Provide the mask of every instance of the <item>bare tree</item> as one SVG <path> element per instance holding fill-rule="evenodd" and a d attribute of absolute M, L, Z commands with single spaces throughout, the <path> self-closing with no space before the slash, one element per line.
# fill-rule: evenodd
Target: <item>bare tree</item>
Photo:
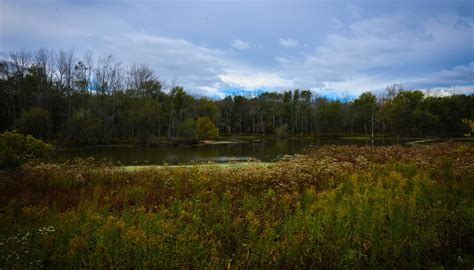
<path fill-rule="evenodd" d="M 95 70 L 95 77 L 96 91 L 101 94 L 105 94 L 112 95 L 120 88 L 121 84 L 120 76 L 121 70 L 121 62 L 117 61 L 112 54 L 108 54 L 99 58 L 97 67 Z"/>
<path fill-rule="evenodd" d="M 42 73 L 44 77 L 43 79 L 48 82 L 52 81 L 53 75 L 55 71 L 54 62 L 54 53 L 43 48 L 41 48 L 35 53 L 34 58 L 34 65 L 41 70 Z"/>
<path fill-rule="evenodd" d="M 153 72 L 149 67 L 143 64 L 139 65 L 134 64 L 129 68 L 128 73 L 127 87 L 128 89 L 137 91 L 137 95 L 139 96 L 143 94 L 144 93 L 142 93 L 147 83 L 155 79 Z"/>
<path fill-rule="evenodd" d="M 31 65 L 31 53 L 27 51 L 21 50 L 18 51 L 12 51 L 10 52 L 8 61 L 12 64 L 14 73 L 19 75 L 17 76 L 23 78 L 24 78 L 27 72 L 28 67 Z"/>
<path fill-rule="evenodd" d="M 83 60 L 84 58 L 84 65 L 85 65 L 87 69 L 87 74 L 88 88 L 89 90 L 92 83 L 92 77 L 94 66 L 94 59 L 92 51 L 86 51 L 88 52 L 84 53 Z"/>
<path fill-rule="evenodd" d="M 52 80 L 54 72 L 54 53 L 42 48 L 37 51 L 34 55 L 33 60 L 33 64 L 30 70 L 34 71 L 31 75 L 35 78 L 36 84 L 35 94 L 37 98 L 38 102 L 38 106 L 46 110 L 48 114 L 48 118 L 46 124 L 47 136 L 50 137 L 52 136 L 54 124 L 52 114 L 52 98 L 54 94 L 52 87 Z"/>
<path fill-rule="evenodd" d="M 74 50 L 67 50 L 69 51 L 60 50 L 58 54 L 56 63 L 58 71 L 58 77 L 59 75 L 58 81 L 61 87 L 65 90 L 68 95 L 70 95 L 72 90 L 73 74 L 75 61 Z"/>
<path fill-rule="evenodd" d="M 102 114 L 105 119 L 103 129 L 111 134 L 114 132 L 111 129 L 116 118 L 117 98 L 116 92 L 121 90 L 122 85 L 121 68 L 121 62 L 116 60 L 112 54 L 106 54 L 99 58 L 95 72 L 95 83 L 94 81 L 96 95 L 98 102 L 98 106 L 99 114 Z M 105 96 L 112 96 L 112 104 L 111 108 L 103 108 L 103 100 Z"/>
<path fill-rule="evenodd" d="M 19 96 L 22 91 L 22 82 L 26 75 L 28 69 L 31 64 L 31 53 L 20 49 L 19 51 L 10 51 L 7 57 L 3 62 L 2 67 L 3 74 L 8 78 L 9 84 L 3 89 L 6 95 L 8 100 L 8 109 L 13 128 L 15 129 L 17 124 L 17 108 L 21 109 L 21 100 L 19 100 Z"/>
<path fill-rule="evenodd" d="M 404 88 L 402 84 L 393 84 L 390 86 L 386 87 L 385 91 L 386 93 L 386 97 L 389 99 L 393 99 L 399 92 L 404 91 Z"/>

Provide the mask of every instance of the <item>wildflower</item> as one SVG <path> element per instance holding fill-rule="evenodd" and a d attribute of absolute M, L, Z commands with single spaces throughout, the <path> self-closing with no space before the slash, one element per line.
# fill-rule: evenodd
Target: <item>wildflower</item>
<path fill-rule="evenodd" d="M 38 230 L 39 234 L 42 235 L 47 235 L 47 234 L 55 232 L 55 230 L 54 226 L 46 226 L 48 227 L 43 227 L 39 229 Z"/>

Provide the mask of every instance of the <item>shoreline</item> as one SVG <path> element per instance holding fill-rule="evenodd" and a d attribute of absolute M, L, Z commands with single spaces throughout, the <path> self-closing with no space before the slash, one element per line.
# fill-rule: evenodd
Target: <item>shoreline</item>
<path fill-rule="evenodd" d="M 443 140 L 462 140 L 466 139 L 468 141 L 473 139 L 459 137 L 455 138 L 409 137 L 397 137 L 393 136 L 387 137 L 379 137 L 353 136 L 312 136 L 308 135 L 298 136 L 291 136 L 279 139 L 274 136 L 243 135 L 241 136 L 228 136 L 224 135 L 214 140 L 202 140 L 196 143 L 187 144 L 183 142 L 175 143 L 168 141 L 161 141 L 161 143 L 155 143 L 143 144 L 127 142 L 121 142 L 101 144 L 76 144 L 66 145 L 53 141 L 48 142 L 54 145 L 57 151 L 72 149 L 106 148 L 136 148 L 141 147 L 145 148 L 164 147 L 191 147 L 209 145 L 237 144 L 242 143 L 247 143 L 267 141 L 289 140 L 312 139 L 316 140 L 321 139 L 361 140 L 392 140 L 396 139 L 401 140 L 410 140 L 419 141 L 428 140 L 432 141 Z"/>

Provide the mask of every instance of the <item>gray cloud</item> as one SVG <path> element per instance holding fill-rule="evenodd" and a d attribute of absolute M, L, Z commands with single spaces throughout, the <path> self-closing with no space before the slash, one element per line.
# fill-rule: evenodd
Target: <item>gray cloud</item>
<path fill-rule="evenodd" d="M 467 65 L 459 65 L 452 68 L 432 73 L 422 77 L 408 79 L 403 83 L 410 88 L 423 89 L 451 89 L 456 88 L 461 93 L 472 93 L 474 90 L 474 62 L 472 62 Z"/>
<path fill-rule="evenodd" d="M 173 20 L 163 11 L 163 17 L 157 16 L 146 24 L 130 18 L 133 2 L 123 1 L 118 5 L 101 2 L 88 2 L 84 4 L 68 1 L 19 2 L 3 1 L 0 12 L 0 50 L 49 48 L 62 49 L 74 48 L 78 51 L 92 50 L 99 54 L 112 52 L 127 63 L 145 63 L 152 67 L 161 79 L 177 83 L 196 93 L 211 95 L 220 95 L 219 89 L 233 87 L 250 89 L 261 88 L 287 89 L 296 87 L 326 91 L 359 93 L 364 90 L 381 89 L 393 83 L 403 83 L 412 87 L 428 88 L 457 86 L 465 88 L 472 84 L 474 53 L 473 18 L 448 11 L 444 12 L 438 11 L 435 15 L 393 12 L 388 16 L 383 14 L 368 16 L 361 7 L 352 6 L 347 9 L 348 16 L 327 20 L 335 28 L 328 32 L 307 29 L 298 35 L 298 25 L 291 25 L 291 21 L 287 19 L 288 29 L 270 20 L 261 20 L 261 24 L 270 24 L 278 36 L 264 35 L 253 29 L 245 29 L 246 35 L 235 34 L 246 40 L 236 39 L 229 45 L 230 37 L 220 39 L 217 33 L 203 37 L 205 44 L 195 38 L 202 32 L 213 33 L 214 28 L 219 34 L 229 30 L 224 26 L 216 28 L 205 23 L 208 18 L 196 16 L 200 28 L 187 27 L 187 34 L 177 31 L 165 32 L 166 25 L 178 25 L 183 18 Z M 165 8 L 171 3 L 161 2 L 155 6 Z M 236 21 L 245 19 L 235 17 L 230 25 L 239 25 Z M 194 36 L 188 33 L 193 31 L 199 33 Z M 317 24 L 317 17 L 312 23 Z"/>
<path fill-rule="evenodd" d="M 296 84 L 310 88 L 350 90 L 359 93 L 365 90 L 384 87 L 392 83 L 404 81 L 413 76 L 426 77 L 416 69 L 431 64 L 440 66 L 445 65 L 457 54 L 472 55 L 472 19 L 465 24 L 459 25 L 456 17 L 448 14 L 444 17 L 427 20 L 421 23 L 418 28 L 411 28 L 406 25 L 407 18 L 400 16 L 374 18 L 358 21 L 350 25 L 350 32 L 346 34 L 329 34 L 322 45 L 316 47 L 312 53 L 305 54 L 299 58 L 281 56 L 277 58 L 283 74 L 290 74 Z M 466 83 L 465 79 L 461 81 L 451 73 L 444 71 L 437 74 L 445 77 L 444 85 Z M 412 71 L 417 74 L 407 75 L 399 70 Z M 457 74 L 456 76 L 466 76 Z"/>

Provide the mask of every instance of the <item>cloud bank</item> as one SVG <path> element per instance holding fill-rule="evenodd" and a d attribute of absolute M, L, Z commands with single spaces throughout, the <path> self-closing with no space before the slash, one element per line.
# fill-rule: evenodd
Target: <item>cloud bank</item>
<path fill-rule="evenodd" d="M 15 2 L 6 0 L 2 2 L 0 17 L 0 50 L 4 52 L 19 49 L 35 50 L 41 47 L 56 49 L 74 49 L 78 52 L 93 50 L 95 54 L 112 53 L 128 63 L 145 63 L 154 69 L 160 79 L 184 86 L 188 90 L 197 94 L 212 96 L 224 96 L 225 89 L 236 88 L 252 91 L 256 89 L 283 90 L 298 88 L 310 89 L 323 93 L 340 94 L 348 92 L 354 96 L 366 90 L 379 90 L 394 83 L 400 83 L 408 88 L 427 89 L 456 88 L 458 92 L 471 93 L 474 89 L 474 21 L 472 13 L 463 14 L 453 9 L 441 9 L 415 15 L 415 8 L 383 14 L 377 12 L 364 14 L 364 7 L 347 9 L 347 16 L 335 13 L 328 26 L 323 29 L 298 33 L 295 29 L 301 25 L 286 19 L 287 26 L 274 29 L 279 38 L 272 39 L 269 33 L 259 33 L 253 30 L 275 22 L 262 20 L 259 25 L 238 30 L 246 35 L 244 40 L 221 38 L 221 30 L 226 29 L 226 23 L 233 27 L 245 23 L 244 18 L 231 18 L 234 25 L 224 21 L 221 26 L 206 24 L 207 17 L 189 16 L 190 24 L 204 25 L 193 32 L 193 27 L 187 27 L 186 32 L 166 30 L 180 24 L 181 20 L 169 21 L 130 17 L 136 7 L 130 2 L 122 2 L 109 8 L 104 1 L 97 4 L 63 1 L 46 1 L 41 3 L 26 1 Z M 172 4 L 164 2 L 157 7 L 173 8 Z M 275 10 L 283 14 L 286 10 Z M 205 37 L 198 33 L 206 33 Z"/>

